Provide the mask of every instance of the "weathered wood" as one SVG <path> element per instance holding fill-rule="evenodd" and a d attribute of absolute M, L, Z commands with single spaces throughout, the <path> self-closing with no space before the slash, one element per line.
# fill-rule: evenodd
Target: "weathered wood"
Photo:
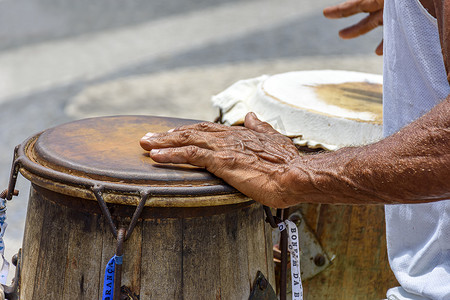
<path fill-rule="evenodd" d="M 32 224 L 34 225 L 25 226 L 23 246 L 22 257 L 22 267 L 21 286 L 20 291 L 21 295 L 21 299 L 33 299 L 34 285 L 34 280 L 36 277 L 36 273 L 39 256 L 40 244 L 40 240 L 38 237 L 42 237 L 42 231 L 43 221 L 40 208 L 44 206 L 44 200 L 36 194 L 35 190 L 31 188 L 30 194 L 30 198 L 28 202 L 27 215 L 26 219 L 28 224 Z"/>
<path fill-rule="evenodd" d="M 384 213 L 383 206 L 330 205 L 320 204 L 318 215 L 314 210 L 319 206 L 310 204 L 303 204 L 299 206 L 308 224 L 316 224 L 315 232 L 323 248 L 332 260 L 332 264 L 324 271 L 311 279 L 304 282 L 304 299 L 383 299 L 388 288 L 399 285 L 389 267 L 386 246 Z"/>
<path fill-rule="evenodd" d="M 293 212 L 297 210 L 299 208 L 308 226 L 312 231 L 316 232 L 318 229 L 320 221 L 320 212 L 322 204 L 309 204 L 305 203 L 291 208 L 290 211 Z"/>
<path fill-rule="evenodd" d="M 21 293 L 22 299 L 97 299 L 101 297 L 106 264 L 116 253 L 116 240 L 110 230 L 111 222 L 126 228 L 144 192 L 152 195 L 143 205 L 143 211 L 130 238 L 124 242 L 121 286 L 134 299 L 238 299 L 247 298 L 258 269 L 270 277 L 272 261 L 271 253 L 264 245 L 272 242 L 264 228 L 261 206 L 203 169 L 186 165 L 161 167 L 136 143 L 147 131 L 164 132 L 171 128 L 194 123 L 198 121 L 142 116 L 117 116 L 76 121 L 49 129 L 26 140 L 17 151 L 21 166 L 20 171 L 33 185 L 23 251 L 24 258 Z M 105 204 L 109 208 L 113 221 L 103 216 Z"/>
<path fill-rule="evenodd" d="M 219 251 L 223 236 L 218 232 L 219 226 L 224 226 L 224 224 L 213 222 L 213 219 L 217 221 L 221 218 L 214 216 L 203 218 L 189 218 L 183 220 L 183 272 L 182 276 L 183 288 L 183 299 L 195 299 L 201 295 L 203 299 L 222 299 L 221 294 L 220 278 L 224 272 L 229 272 L 229 270 L 221 270 L 219 267 Z M 210 251 L 210 249 L 215 249 L 215 251 Z"/>
<path fill-rule="evenodd" d="M 249 298 L 248 297 L 251 286 L 251 276 L 249 273 L 249 263 L 253 258 L 248 258 L 247 239 L 250 238 L 246 229 L 250 226 L 247 218 L 252 218 L 252 212 L 247 208 L 245 211 L 246 219 L 243 211 L 220 216 L 217 224 L 224 224 L 221 226 L 217 226 L 218 238 L 218 246 L 216 253 L 219 263 L 215 268 L 220 270 L 220 276 L 215 278 L 220 283 L 220 293 L 221 299 L 232 299 L 238 295 Z M 257 275 L 252 275 L 253 279 Z"/>
<path fill-rule="evenodd" d="M 266 279 L 268 279 L 270 283 L 274 290 L 276 290 L 275 266 L 273 259 L 273 253 L 272 232 L 272 228 L 266 222 L 265 225 L 265 241 L 266 239 L 265 247 L 266 245 L 265 252 L 265 256 L 267 259 L 267 266 L 266 264 L 267 271 L 267 275 Z"/>
<path fill-rule="evenodd" d="M 250 207 L 251 212 L 247 213 L 247 218 L 248 226 L 246 226 L 246 234 L 249 238 L 246 239 L 248 256 L 248 273 L 250 284 L 253 284 L 255 278 L 258 271 L 260 270 L 275 290 L 276 287 L 274 270 L 272 243 L 261 243 L 259 239 L 251 238 L 254 236 L 264 236 L 267 241 L 272 240 L 272 229 L 265 221 L 265 215 L 263 210 L 259 206 Z M 261 266 L 261 257 L 266 257 L 265 265 Z"/>
<path fill-rule="evenodd" d="M 100 266 L 97 260 L 97 256 L 101 251 L 101 243 L 96 237 L 96 229 L 99 225 L 98 216 L 71 210 L 56 204 L 32 188 L 30 197 L 23 248 L 24 249 L 23 272 L 21 278 L 21 299 L 49 298 L 68 299 L 92 299 L 91 295 L 98 292 L 98 281 L 100 270 Z"/>
<path fill-rule="evenodd" d="M 49 201 L 45 201 L 46 197 L 42 197 L 44 201 L 38 211 L 41 215 L 43 219 L 43 229 L 40 237 L 39 251 L 37 269 L 34 285 L 33 299 L 62 299 L 64 288 L 64 277 L 66 269 L 69 233 L 66 222 L 69 214 L 68 210 L 64 207 L 59 206 Z"/>
<path fill-rule="evenodd" d="M 70 299 L 90 300 L 94 298 L 90 295 L 94 295 L 98 294 L 99 278 L 101 271 L 98 256 L 102 250 L 102 240 L 100 234 L 97 230 L 100 226 L 100 218 L 98 215 L 75 211 L 70 211 L 68 217 L 65 221 L 69 235 L 67 247 L 68 249 L 66 267 L 64 278 L 64 291 L 61 299 L 72 300 Z"/>
<path fill-rule="evenodd" d="M 179 276 L 183 273 L 182 246 L 183 240 L 182 219 L 154 219 L 143 221 L 143 236 L 141 280 L 141 286 L 140 293 L 141 299 L 183 299 L 183 287 L 182 276 Z"/>
<path fill-rule="evenodd" d="M 123 276 L 122 281 L 122 285 L 124 285 L 128 288 L 130 292 L 138 296 L 140 292 L 141 282 L 142 251 L 142 243 L 144 242 L 142 234 L 142 222 L 139 222 L 134 229 L 131 235 L 128 240 L 124 242 L 123 268 L 122 273 L 126 276 Z"/>
<path fill-rule="evenodd" d="M 265 227 L 262 207 L 258 203 L 247 207 L 216 215 L 200 217 L 160 219 L 143 219 L 139 221 L 130 237 L 124 244 L 122 283 L 130 294 L 143 299 L 247 299 L 258 269 L 273 283 L 271 239 Z M 104 217 L 97 213 L 89 213 L 82 207 L 66 205 L 68 201 L 61 201 L 60 194 L 39 188 L 38 191 L 33 189 L 30 198 L 30 211 L 27 219 L 24 246 L 25 257 L 23 266 L 21 294 L 22 299 L 100 299 L 106 264 L 115 253 L 116 241 Z M 121 222 L 128 223 L 130 218 L 124 218 Z M 75 203 L 75 199 L 69 199 Z"/>

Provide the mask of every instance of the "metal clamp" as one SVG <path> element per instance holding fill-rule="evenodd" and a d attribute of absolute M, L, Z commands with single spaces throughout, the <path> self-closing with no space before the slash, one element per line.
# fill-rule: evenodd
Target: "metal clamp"
<path fill-rule="evenodd" d="M 106 203 L 103 198 L 102 194 L 104 190 L 104 187 L 100 185 L 94 185 L 91 189 L 95 196 L 104 216 L 105 216 L 110 227 L 112 233 L 117 239 L 118 233 L 117 228 L 113 221 L 112 216 L 108 208 Z M 141 199 L 132 217 L 129 225 L 126 231 L 125 242 L 129 238 L 136 225 L 139 218 L 145 206 L 145 204 L 150 195 L 149 191 L 142 190 L 140 193 Z"/>
<path fill-rule="evenodd" d="M 20 167 L 19 160 L 17 156 L 19 145 L 15 147 L 14 152 L 12 164 L 10 172 L 10 176 L 8 186 L 8 188 L 1 192 L 0 197 L 0 198 L 8 200 L 11 200 L 13 196 L 17 196 L 19 195 L 19 191 L 14 189 L 17 181 L 18 174 Z"/>
<path fill-rule="evenodd" d="M 20 167 L 20 161 L 17 154 L 18 152 L 19 146 L 16 146 L 14 150 L 13 158 L 11 167 L 9 180 L 7 189 L 3 190 L 0 194 L 0 198 L 8 200 L 11 200 L 13 196 L 19 196 L 19 191 L 15 189 L 16 184 Z M 21 269 L 21 249 L 19 249 L 19 252 L 13 257 L 12 262 L 16 267 L 15 271 L 15 275 L 10 286 L 5 285 L 1 284 L 5 298 L 5 299 L 14 300 L 19 299 L 19 294 L 18 292 L 19 288 L 19 284 Z"/>
<path fill-rule="evenodd" d="M 92 192 L 93 192 L 102 211 L 102 212 L 106 219 L 113 235 L 117 238 L 117 228 L 115 225 L 110 212 L 102 196 L 103 188 L 102 186 L 96 185 L 92 187 Z"/>
<path fill-rule="evenodd" d="M 255 279 L 253 285 L 251 293 L 249 297 L 249 300 L 277 300 L 277 297 L 275 292 L 270 284 L 261 271 L 258 271 Z"/>

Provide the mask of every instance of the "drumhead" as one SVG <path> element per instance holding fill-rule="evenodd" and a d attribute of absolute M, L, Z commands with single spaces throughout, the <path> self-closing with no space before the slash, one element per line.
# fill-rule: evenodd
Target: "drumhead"
<path fill-rule="evenodd" d="M 111 117 L 90 118 L 61 125 L 47 130 L 40 135 L 34 146 L 35 160 L 42 165 L 63 172 L 94 179 L 132 183 L 141 183 L 157 185 L 198 185 L 224 183 L 204 169 L 186 165 L 163 165 L 155 163 L 149 156 L 148 151 L 143 150 L 139 144 L 140 139 L 148 132 L 165 132 L 170 129 L 184 125 L 194 124 L 201 121 L 181 119 L 141 116 L 115 116 Z"/>
<path fill-rule="evenodd" d="M 33 183 L 56 192 L 78 197 L 95 200 L 91 190 L 96 186 L 103 187 L 105 201 L 120 204 L 136 204 L 142 191 L 152 194 L 151 201 L 147 201 L 149 206 L 211 206 L 232 204 L 252 201 L 204 169 L 186 165 L 158 164 L 150 158 L 148 152 L 140 147 L 139 140 L 148 132 L 165 132 L 172 128 L 201 122 L 196 120 L 179 119 L 147 116 L 112 116 L 87 119 L 67 123 L 47 130 L 29 139 L 20 145 L 18 153 L 21 173 Z"/>

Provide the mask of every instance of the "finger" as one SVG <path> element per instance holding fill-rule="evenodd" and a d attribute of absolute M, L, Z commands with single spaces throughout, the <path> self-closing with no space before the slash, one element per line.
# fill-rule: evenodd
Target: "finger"
<path fill-rule="evenodd" d="M 148 133 L 140 140 L 140 144 L 143 149 L 148 150 L 164 148 L 183 147 L 181 146 L 193 145 L 204 148 L 210 148 L 210 142 L 214 142 L 215 138 L 206 139 L 204 135 L 200 132 L 192 130 L 186 130 L 184 131 L 175 131 L 168 133 Z"/>
<path fill-rule="evenodd" d="M 200 167 L 206 167 L 211 164 L 214 158 L 213 151 L 201 148 L 194 146 L 188 146 L 184 147 L 174 148 L 158 149 L 154 149 L 150 151 L 150 156 L 154 161 L 162 163 L 189 164 Z"/>
<path fill-rule="evenodd" d="M 365 0 L 367 1 L 361 0 L 350 0 L 343 3 L 333 6 L 325 8 L 323 11 L 324 16 L 331 19 L 342 18 L 348 17 L 356 14 L 364 12 L 366 13 L 370 13 L 382 10 L 384 5 L 384 0 Z"/>
<path fill-rule="evenodd" d="M 337 5 L 325 8 L 323 11 L 324 16 L 331 19 L 343 18 L 346 17 L 351 16 L 358 13 L 363 12 L 362 8 L 360 4 L 361 1 L 357 0 L 351 0 L 344 2 Z"/>
<path fill-rule="evenodd" d="M 269 123 L 260 121 L 252 111 L 245 116 L 244 126 L 249 129 L 253 130 L 260 133 L 273 134 L 279 134 L 279 132 L 274 129 Z"/>
<path fill-rule="evenodd" d="M 339 36 L 344 39 L 348 39 L 355 38 L 368 32 L 378 27 L 379 26 L 383 25 L 383 16 L 382 11 L 377 11 L 379 12 L 372 13 L 358 23 L 354 25 L 344 29 L 339 32 Z"/>
<path fill-rule="evenodd" d="M 226 125 L 216 123 L 208 122 L 202 122 L 197 124 L 181 126 L 173 129 L 172 128 L 171 132 L 183 131 L 190 130 L 206 132 L 220 132 L 232 130 L 239 130 L 242 128 L 240 127 L 234 127 L 236 126 L 231 127 Z"/>
<path fill-rule="evenodd" d="M 377 47 L 375 51 L 376 54 L 380 56 L 383 55 L 383 39 Z"/>

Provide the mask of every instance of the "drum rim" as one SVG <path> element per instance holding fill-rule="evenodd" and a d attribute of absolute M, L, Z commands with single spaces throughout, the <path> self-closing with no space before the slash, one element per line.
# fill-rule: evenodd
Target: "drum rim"
<path fill-rule="evenodd" d="M 59 191 L 61 191 L 61 184 L 74 187 L 85 191 L 83 198 L 88 199 L 95 200 L 94 194 L 90 195 L 86 195 L 95 188 L 100 188 L 104 194 L 118 194 L 123 193 L 122 198 L 128 196 L 140 198 L 142 194 L 149 194 L 160 198 L 177 196 L 182 197 L 178 202 L 177 199 L 171 199 L 173 203 L 168 203 L 166 200 L 161 203 L 155 203 L 154 206 L 162 206 L 166 207 L 175 206 L 203 206 L 226 205 L 244 202 L 253 201 L 228 184 L 219 184 L 199 186 L 148 186 L 141 184 L 129 184 L 104 181 L 77 176 L 65 173 L 45 167 L 35 162 L 27 155 L 37 139 L 43 132 L 43 131 L 28 138 L 18 146 L 17 152 L 15 160 L 19 167 L 19 170 L 22 175 L 33 183 L 48 188 L 42 181 L 51 182 L 59 186 Z M 200 200 L 196 202 L 194 197 L 230 195 L 231 193 L 236 195 L 233 200 L 224 200 L 214 204 L 209 201 L 204 202 Z M 181 202 L 187 198 L 193 198 L 192 203 Z M 119 203 L 116 201 L 109 201 L 105 197 L 105 201 L 109 203 Z M 134 200 L 130 202 L 136 203 Z"/>

